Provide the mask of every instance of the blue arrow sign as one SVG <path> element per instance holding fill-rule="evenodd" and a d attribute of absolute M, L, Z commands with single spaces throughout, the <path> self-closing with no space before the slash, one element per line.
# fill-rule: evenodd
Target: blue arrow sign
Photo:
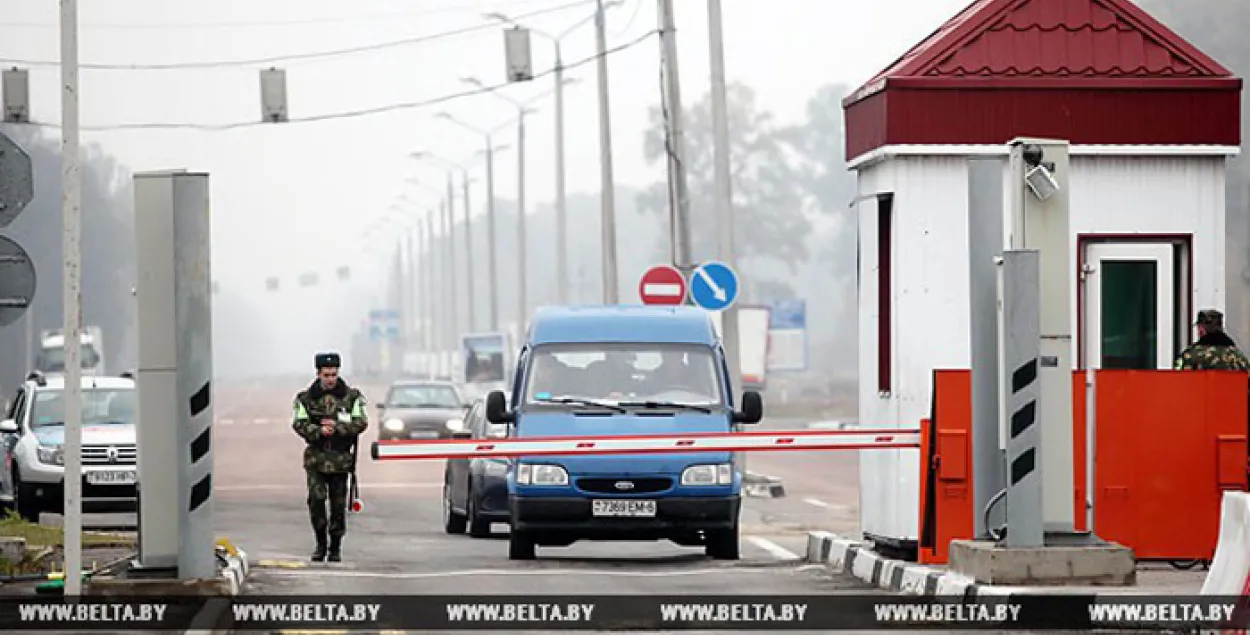
<path fill-rule="evenodd" d="M 732 305 L 737 298 L 739 287 L 737 275 L 731 268 L 721 262 L 708 262 L 701 265 L 694 270 L 689 284 L 691 297 L 695 304 L 702 308 L 712 311 L 721 311 Z"/>

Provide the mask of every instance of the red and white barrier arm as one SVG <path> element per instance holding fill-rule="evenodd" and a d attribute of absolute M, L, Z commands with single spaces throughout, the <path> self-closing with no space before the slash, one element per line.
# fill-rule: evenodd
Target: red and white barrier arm
<path fill-rule="evenodd" d="M 378 461 L 494 457 L 715 452 L 846 450 L 920 448 L 921 437 L 919 429 L 882 429 L 877 430 L 797 431 L 756 431 L 721 433 L 699 433 L 680 435 L 633 435 L 590 437 L 538 437 L 509 439 L 443 440 L 398 440 L 373 442 L 372 457 Z"/>

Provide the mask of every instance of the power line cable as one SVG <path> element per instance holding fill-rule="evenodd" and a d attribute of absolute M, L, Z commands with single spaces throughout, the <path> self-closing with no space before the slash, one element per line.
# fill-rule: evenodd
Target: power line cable
<path fill-rule="evenodd" d="M 445 7 L 418 11 L 395 12 L 350 16 L 266 21 L 213 22 L 153 23 L 80 23 L 81 30 L 155 30 L 188 29 L 240 28 L 295 26 L 338 24 L 361 22 L 385 21 L 408 17 L 417 17 L 446 14 L 479 13 L 483 7 L 466 8 L 460 7 Z M 46 22 L 0 22 L 0 28 L 34 28 L 54 29 L 59 28 L 59 24 Z M 496 7 L 540 4 L 552 0 L 510 0 L 490 5 Z"/>
<path fill-rule="evenodd" d="M 283 126 L 294 124 L 357 118 L 384 113 L 428 107 L 467 97 L 482 95 L 508 87 L 512 82 L 503 82 L 421 101 L 397 103 L 363 109 L 318 115 L 300 118 L 291 118 L 285 122 L 251 121 L 220 124 L 154 123 L 119 124 L 102 126 L 80 126 L 80 130 L 95 132 L 129 130 L 166 130 L 179 129 L 217 132 L 262 126 Z M 659 30 L 651 30 L 628 42 L 606 50 L 603 55 L 609 55 L 635 47 L 656 34 Z M 563 64 L 565 70 L 573 69 L 596 61 L 600 56 L 595 54 L 572 63 Z M 60 125 L 33 121 L 25 125 L 59 130 Z M 550 76 L 557 70 L 553 68 L 533 75 L 533 79 Z"/>
<path fill-rule="evenodd" d="M 224 68 L 250 66 L 268 66 L 284 62 L 332 58 L 441 40 L 499 27 L 497 23 L 491 22 L 444 32 L 412 37 L 366 45 L 333 50 L 248 59 L 160 64 L 98 64 L 84 63 L 79 65 L 80 70 L 147 71 L 159 71 Z M 0 57 L 0 64 L 33 67 L 60 67 L 59 61 L 10 58 Z M 587 0 L 568 3 L 519 15 L 518 20 L 566 10 L 588 4 Z"/>

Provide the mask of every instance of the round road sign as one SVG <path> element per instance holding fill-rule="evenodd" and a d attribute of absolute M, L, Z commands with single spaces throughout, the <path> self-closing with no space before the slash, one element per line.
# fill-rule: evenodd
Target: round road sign
<path fill-rule="evenodd" d="M 4 236 L 0 236 L 0 327 L 7 326 L 17 321 L 26 311 L 33 299 L 36 287 L 36 275 L 34 265 L 28 254 L 19 244 Z"/>
<path fill-rule="evenodd" d="M 658 265 L 649 269 L 641 278 L 639 288 L 639 295 L 642 302 L 648 305 L 679 305 L 684 302 L 687 292 L 687 283 L 682 273 L 674 267 L 667 265 Z"/>

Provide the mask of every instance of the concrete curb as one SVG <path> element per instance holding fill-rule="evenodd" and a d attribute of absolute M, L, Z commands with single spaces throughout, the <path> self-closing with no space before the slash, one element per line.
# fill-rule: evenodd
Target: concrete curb
<path fill-rule="evenodd" d="M 785 491 L 782 479 L 751 472 L 748 472 L 743 479 L 743 490 L 745 495 L 758 498 L 776 498 L 785 497 Z"/>
<path fill-rule="evenodd" d="M 231 602 L 229 598 L 210 598 L 192 621 L 190 628 L 184 631 L 185 635 L 224 635 L 233 632 L 233 617 L 230 611 Z M 221 576 L 229 582 L 230 597 L 239 595 L 250 571 L 246 552 L 241 549 L 235 549 L 237 555 L 231 555 L 223 549 L 218 549 L 222 565 Z"/>
<path fill-rule="evenodd" d="M 1002 598 L 1017 594 L 1036 595 L 1039 591 L 1029 588 L 1009 587 L 977 584 L 971 577 L 937 568 L 884 557 L 874 552 L 870 543 L 842 538 L 828 532 L 808 532 L 807 562 L 824 564 L 835 574 L 847 574 L 881 589 L 912 595 L 930 595 L 961 599 L 965 601 L 983 597 Z"/>

